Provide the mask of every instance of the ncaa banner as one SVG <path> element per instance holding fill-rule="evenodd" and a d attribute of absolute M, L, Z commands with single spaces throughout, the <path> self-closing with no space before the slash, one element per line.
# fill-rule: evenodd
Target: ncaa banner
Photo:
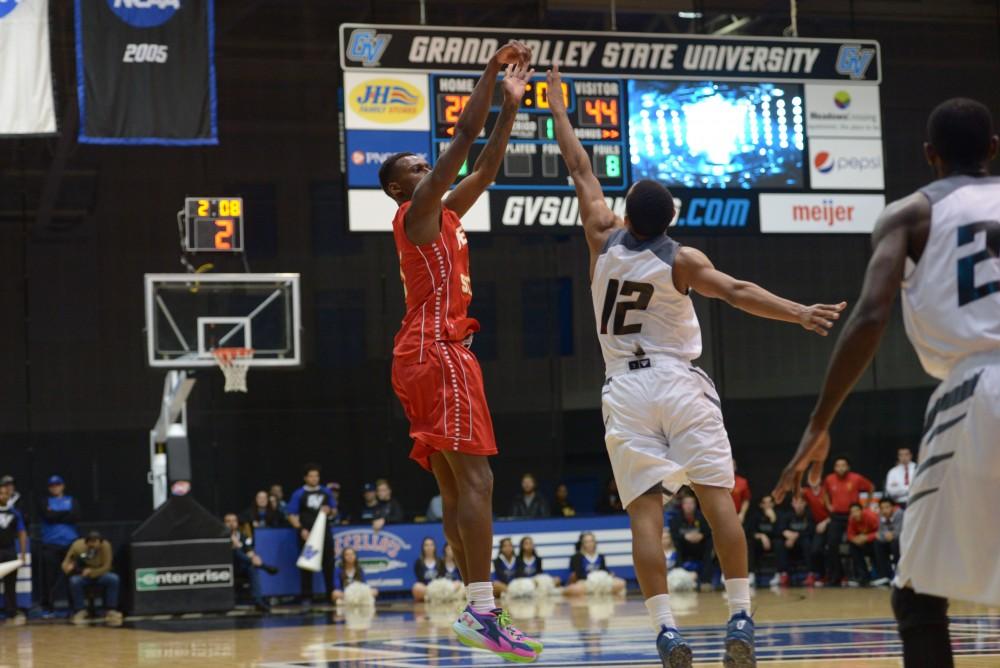
<path fill-rule="evenodd" d="M 214 0 L 75 0 L 77 80 L 80 120 L 79 142 L 98 144 L 133 144 L 188 146 L 218 144 L 216 87 L 214 63 Z"/>
<path fill-rule="evenodd" d="M 36 135 L 53 134 L 56 130 L 52 85 L 49 35 L 48 0 L 0 0 L 0 135 Z"/>

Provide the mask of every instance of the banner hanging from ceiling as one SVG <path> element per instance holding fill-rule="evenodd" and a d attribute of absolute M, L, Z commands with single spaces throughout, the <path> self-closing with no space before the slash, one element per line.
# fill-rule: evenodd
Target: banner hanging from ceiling
<path fill-rule="evenodd" d="M 80 120 L 79 141 L 83 143 L 191 146 L 218 144 L 216 84 L 214 62 L 214 0 L 75 0 L 77 80 Z"/>
<path fill-rule="evenodd" d="M 49 34 L 49 0 L 0 0 L 0 135 L 43 135 L 56 133 L 53 97 Z"/>

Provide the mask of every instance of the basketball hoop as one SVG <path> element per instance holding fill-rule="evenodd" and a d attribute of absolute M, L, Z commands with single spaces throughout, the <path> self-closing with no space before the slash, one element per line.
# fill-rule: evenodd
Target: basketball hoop
<path fill-rule="evenodd" d="M 254 350 L 250 348 L 231 347 L 213 348 L 212 353 L 218 365 L 225 377 L 225 392 L 248 392 L 246 381 L 249 367 L 254 355 Z"/>

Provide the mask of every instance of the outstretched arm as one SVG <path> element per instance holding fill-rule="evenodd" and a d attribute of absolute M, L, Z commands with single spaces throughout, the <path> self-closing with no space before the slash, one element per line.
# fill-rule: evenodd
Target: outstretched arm
<path fill-rule="evenodd" d="M 421 245 L 434 241 L 439 234 L 442 198 L 454 182 L 471 146 L 482 130 L 487 116 L 497 75 L 503 65 L 526 62 L 530 53 L 523 45 L 513 42 L 504 46 L 492 57 L 470 96 L 468 101 L 457 122 L 453 141 L 437 160 L 433 169 L 416 185 L 404 223 L 407 236 L 414 244 Z"/>
<path fill-rule="evenodd" d="M 841 405 L 873 358 L 891 315 L 893 303 L 902 283 L 906 259 L 912 244 L 914 234 L 921 222 L 929 219 L 929 203 L 919 194 L 890 205 L 882 214 L 873 234 L 874 252 L 869 262 L 861 294 L 857 305 L 849 317 L 835 346 L 822 390 L 798 449 L 790 463 L 786 467 L 773 494 L 779 504 L 787 492 L 798 493 L 804 473 L 809 469 L 809 482 L 817 483 L 828 455 L 830 442 L 828 430 Z"/>
<path fill-rule="evenodd" d="M 470 174 L 463 179 L 445 198 L 445 205 L 454 211 L 461 217 L 473 206 L 478 199 L 493 182 L 503 159 L 517 113 L 527 83 L 535 73 L 527 63 L 513 65 L 508 65 L 502 85 L 504 99 L 501 111 L 487 143 L 477 159 Z"/>
<path fill-rule="evenodd" d="M 600 182 L 593 173 L 590 158 L 577 137 L 568 116 L 562 92 L 562 83 L 558 65 L 554 65 L 547 73 L 548 93 L 548 102 L 554 120 L 555 132 L 560 151 L 574 184 L 578 200 L 581 219 L 591 253 L 591 276 L 596 256 L 603 247 L 611 231 L 622 224 L 606 203 Z"/>
<path fill-rule="evenodd" d="M 708 258 L 701 251 L 685 246 L 677 254 L 674 269 L 674 282 L 680 292 L 686 292 L 689 287 L 705 297 L 721 299 L 734 307 L 759 317 L 799 324 L 806 329 L 825 336 L 847 304 L 843 303 L 834 305 L 820 304 L 806 306 L 780 297 L 751 282 L 736 279 L 716 269 Z"/>

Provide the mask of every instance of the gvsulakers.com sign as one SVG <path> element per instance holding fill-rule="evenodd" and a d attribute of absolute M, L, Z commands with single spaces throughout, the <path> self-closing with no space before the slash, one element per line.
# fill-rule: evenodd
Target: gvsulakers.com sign
<path fill-rule="evenodd" d="M 426 110 L 428 102 L 428 85 L 426 76 L 405 74 L 388 76 L 362 73 L 346 73 L 344 78 L 346 127 L 350 129 L 385 129 L 429 130 L 429 122 Z"/>
<path fill-rule="evenodd" d="M 202 565 L 179 567 L 136 568 L 135 574 L 136 592 L 146 592 L 185 589 L 220 588 L 227 588 L 232 586 L 233 580 L 233 569 L 231 564 L 223 565 Z"/>

